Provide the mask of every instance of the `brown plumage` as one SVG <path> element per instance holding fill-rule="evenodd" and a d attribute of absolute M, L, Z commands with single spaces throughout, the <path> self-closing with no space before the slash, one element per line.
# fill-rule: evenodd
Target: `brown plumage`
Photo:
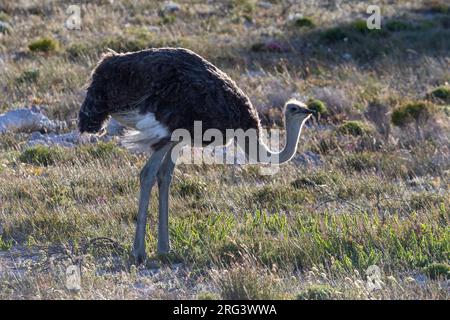
<path fill-rule="evenodd" d="M 194 121 L 202 121 L 203 131 L 212 128 L 218 129 L 225 134 L 225 129 L 255 129 L 260 132 L 260 121 L 256 111 L 249 99 L 226 74 L 212 64 L 190 50 L 179 48 L 159 48 L 124 54 L 110 53 L 105 54 L 93 72 L 91 82 L 87 90 L 87 95 L 79 113 L 79 132 L 98 132 L 108 116 L 132 114 L 142 117 L 149 113 L 166 129 L 169 135 L 158 133 L 145 141 L 138 141 L 156 149 L 170 139 L 170 133 L 179 128 L 187 129 L 193 134 Z M 136 140 L 144 140 L 149 137 L 141 137 Z M 118 117 L 119 122 L 124 118 Z"/>

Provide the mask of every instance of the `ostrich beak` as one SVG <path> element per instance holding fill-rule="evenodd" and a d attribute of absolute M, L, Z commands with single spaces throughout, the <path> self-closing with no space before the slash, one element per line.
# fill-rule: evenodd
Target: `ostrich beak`
<path fill-rule="evenodd" d="M 318 113 L 314 110 L 309 109 L 305 107 L 300 107 L 297 112 L 297 113 L 302 114 L 309 115 L 307 116 L 315 115 Z"/>

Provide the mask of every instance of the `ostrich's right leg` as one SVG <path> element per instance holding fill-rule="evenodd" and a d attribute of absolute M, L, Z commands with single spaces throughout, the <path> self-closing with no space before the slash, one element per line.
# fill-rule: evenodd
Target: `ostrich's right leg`
<path fill-rule="evenodd" d="M 158 181 L 159 193 L 159 210 L 158 233 L 158 240 L 157 249 L 158 253 L 162 254 L 166 254 L 170 251 L 169 232 L 168 220 L 169 202 L 169 198 L 170 184 L 172 180 L 173 174 L 177 159 L 178 155 L 171 152 L 171 148 L 167 153 L 162 163 L 157 176 Z"/>
<path fill-rule="evenodd" d="M 171 144 L 167 144 L 152 154 L 150 158 L 141 171 L 140 176 L 140 191 L 139 206 L 137 220 L 137 224 L 133 250 L 133 255 L 137 264 L 142 263 L 145 259 L 145 236 L 147 217 L 148 209 L 150 198 L 151 189 L 155 181 L 156 176 L 161 164 L 161 162 L 165 155 L 171 147 Z"/>

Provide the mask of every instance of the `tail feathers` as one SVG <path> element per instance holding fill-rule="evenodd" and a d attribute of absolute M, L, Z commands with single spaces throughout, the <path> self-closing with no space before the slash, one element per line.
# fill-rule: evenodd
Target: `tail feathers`
<path fill-rule="evenodd" d="M 153 152 L 154 146 L 158 144 L 164 137 L 156 136 L 150 132 L 145 131 L 131 130 L 127 130 L 121 142 L 122 145 L 127 149 L 132 152 L 139 153 L 145 153 L 149 154 Z"/>
<path fill-rule="evenodd" d="M 113 118 L 114 118 L 123 124 L 134 129 L 127 130 L 121 144 L 131 151 L 138 152 L 151 153 L 154 146 L 163 140 L 169 138 L 170 134 L 166 126 L 156 120 L 153 113 L 139 114 L 137 110 L 136 110 L 121 114 L 113 114 Z"/>

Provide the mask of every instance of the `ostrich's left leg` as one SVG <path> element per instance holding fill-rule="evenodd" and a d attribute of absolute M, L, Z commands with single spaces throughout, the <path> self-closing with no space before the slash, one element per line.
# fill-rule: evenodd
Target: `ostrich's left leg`
<path fill-rule="evenodd" d="M 175 167 L 178 154 L 174 154 L 170 149 L 167 153 L 163 161 L 157 176 L 158 180 L 159 196 L 159 211 L 158 234 L 158 240 L 157 249 L 158 253 L 162 254 L 166 254 L 170 251 L 169 234 L 168 217 L 169 203 L 169 198 L 170 184 L 173 176 L 173 172 Z"/>

